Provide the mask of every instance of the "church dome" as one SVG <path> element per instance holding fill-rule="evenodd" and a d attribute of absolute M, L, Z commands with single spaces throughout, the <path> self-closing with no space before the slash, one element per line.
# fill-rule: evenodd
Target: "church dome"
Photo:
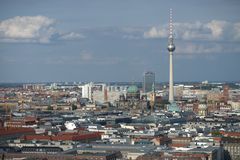
<path fill-rule="evenodd" d="M 137 86 L 133 85 L 131 86 L 129 86 L 129 88 L 127 90 L 128 93 L 135 93 L 139 92 L 139 90 Z"/>

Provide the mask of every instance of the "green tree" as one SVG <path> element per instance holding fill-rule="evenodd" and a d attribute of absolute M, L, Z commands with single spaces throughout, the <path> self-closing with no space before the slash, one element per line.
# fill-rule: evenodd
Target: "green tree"
<path fill-rule="evenodd" d="M 73 104 L 72 105 L 72 110 L 76 110 L 77 109 L 77 105 Z"/>
<path fill-rule="evenodd" d="M 221 135 L 220 131 L 212 131 L 212 135 L 215 136 L 221 136 L 222 134 Z"/>
<path fill-rule="evenodd" d="M 53 110 L 53 107 L 49 105 L 47 108 L 47 110 Z"/>

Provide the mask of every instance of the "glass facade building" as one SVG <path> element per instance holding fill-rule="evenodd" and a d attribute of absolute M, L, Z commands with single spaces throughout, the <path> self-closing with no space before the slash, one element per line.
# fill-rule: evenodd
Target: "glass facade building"
<path fill-rule="evenodd" d="M 152 86 L 155 82 L 155 73 L 151 72 L 145 72 L 143 75 L 143 92 L 146 93 L 152 91 Z"/>

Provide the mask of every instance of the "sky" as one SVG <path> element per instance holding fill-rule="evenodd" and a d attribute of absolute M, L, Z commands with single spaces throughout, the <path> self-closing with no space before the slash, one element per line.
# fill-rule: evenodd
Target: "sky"
<path fill-rule="evenodd" d="M 174 34 L 176 49 L 174 53 L 174 81 L 240 81 L 240 70 L 240 0 L 130 0 L 39 0 L 0 0 L 0 82 L 79 82 L 95 81 L 110 82 L 140 82 L 144 72 L 149 71 L 155 72 L 157 82 L 167 82 L 169 75 L 169 56 L 167 51 L 168 35 L 169 9 L 173 9 Z"/>

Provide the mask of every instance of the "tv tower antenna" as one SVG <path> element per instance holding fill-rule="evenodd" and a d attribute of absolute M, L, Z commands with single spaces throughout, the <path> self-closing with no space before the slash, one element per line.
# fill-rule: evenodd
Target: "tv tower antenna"
<path fill-rule="evenodd" d="M 173 42 L 174 39 L 173 34 L 173 22 L 172 13 L 172 9 L 170 9 L 169 24 L 169 31 L 168 44 L 168 48 L 169 52 L 173 52 L 175 50 L 175 46 Z"/>

